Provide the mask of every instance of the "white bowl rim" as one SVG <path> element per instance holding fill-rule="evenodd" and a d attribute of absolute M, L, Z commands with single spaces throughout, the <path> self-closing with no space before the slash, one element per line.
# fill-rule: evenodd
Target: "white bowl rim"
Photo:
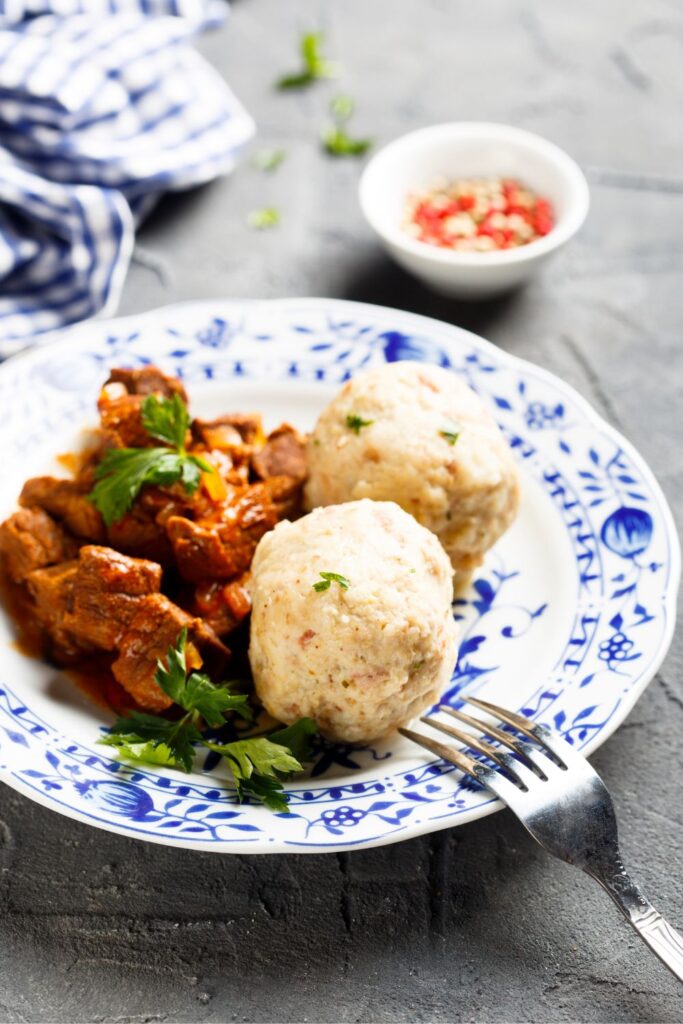
<path fill-rule="evenodd" d="M 378 235 L 389 243 L 427 261 L 459 267 L 483 268 L 521 263 L 552 252 L 567 242 L 580 228 L 588 213 L 590 197 L 587 181 L 576 161 L 560 147 L 539 135 L 515 126 L 491 122 L 457 121 L 427 126 L 402 135 L 387 144 L 374 155 L 364 169 L 359 184 L 359 202 L 365 218 Z M 371 196 L 371 178 L 377 174 L 379 165 L 388 158 L 440 137 L 458 138 L 467 137 L 489 137 L 523 148 L 532 149 L 546 157 L 569 187 L 569 208 L 547 235 L 517 248 L 473 253 L 445 249 L 413 239 L 398 225 L 394 228 L 381 223 L 374 213 Z"/>

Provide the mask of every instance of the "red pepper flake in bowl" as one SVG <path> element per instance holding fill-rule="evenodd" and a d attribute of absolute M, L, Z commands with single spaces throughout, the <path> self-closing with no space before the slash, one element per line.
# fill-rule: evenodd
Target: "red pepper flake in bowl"
<path fill-rule="evenodd" d="M 528 244 L 549 233 L 555 223 L 552 206 L 548 199 L 538 196 L 516 180 L 504 178 L 460 179 L 450 182 L 440 182 L 426 192 L 408 196 L 402 228 L 419 241 L 456 251 L 483 252 L 513 248 Z"/>

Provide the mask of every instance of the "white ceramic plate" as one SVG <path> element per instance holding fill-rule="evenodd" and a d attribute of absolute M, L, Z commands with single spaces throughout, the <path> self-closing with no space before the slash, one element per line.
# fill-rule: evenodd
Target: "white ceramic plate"
<path fill-rule="evenodd" d="M 341 382 L 365 367 L 399 359 L 422 359 L 451 369 L 476 390 L 493 411 L 519 460 L 523 478 L 523 498 L 518 521 L 492 552 L 455 612 L 461 627 L 460 661 L 445 698 L 457 707 L 461 690 L 504 704 L 554 728 L 587 753 L 603 742 L 622 721 L 661 663 L 672 636 L 680 557 L 673 521 L 659 487 L 641 457 L 570 388 L 547 372 L 509 356 L 464 330 L 394 310 L 339 301 L 302 299 L 270 302 L 222 301 L 187 304 L 113 322 L 89 323 L 65 332 L 53 343 L 0 366 L 1 516 L 10 513 L 26 477 L 58 469 L 53 456 L 77 446 L 80 429 L 96 421 L 95 398 L 110 366 L 155 363 L 186 380 L 194 411 L 206 415 L 228 410 L 262 409 L 270 426 L 286 418 L 305 430 Z M 221 852 L 316 852 L 379 845 L 473 820 L 500 805 L 453 769 L 399 737 L 367 749 L 322 748 L 310 773 L 288 786 L 290 813 L 276 815 L 255 804 L 237 804 L 227 776 L 208 756 L 199 772 L 190 776 L 151 767 L 140 771 L 114 760 L 95 742 L 109 719 L 56 670 L 21 654 L 14 645 L 11 622 L 0 619 L 0 778 L 21 793 L 71 817 L 125 835 L 167 844 Z"/>

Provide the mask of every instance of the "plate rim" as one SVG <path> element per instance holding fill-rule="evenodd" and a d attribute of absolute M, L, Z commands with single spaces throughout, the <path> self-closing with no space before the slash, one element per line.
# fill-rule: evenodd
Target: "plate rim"
<path fill-rule="evenodd" d="M 630 689 L 609 722 L 581 747 L 587 757 L 618 729 L 657 674 L 670 648 L 675 629 L 681 573 L 681 545 L 672 511 L 662 488 L 646 460 L 635 445 L 615 427 L 573 386 L 545 367 L 512 353 L 470 330 L 437 318 L 394 307 L 342 298 L 306 297 L 250 298 L 228 297 L 185 300 L 122 316 L 92 318 L 46 334 L 38 343 L 11 356 L 0 365 L 0 377 L 19 361 L 38 361 L 74 337 L 85 336 L 91 328 L 104 329 L 109 325 L 124 325 L 128 322 L 150 321 L 173 310 L 205 309 L 215 311 L 218 306 L 246 307 L 263 306 L 271 309 L 340 307 L 361 312 L 395 314 L 405 322 L 410 321 L 426 332 L 434 328 L 470 338 L 476 348 L 491 352 L 499 363 L 528 372 L 568 397 L 602 433 L 618 443 L 639 468 L 658 503 L 670 545 L 670 562 L 661 606 L 665 619 L 662 637 L 648 667 L 648 674 Z M 45 794 L 29 786 L 0 764 L 0 781 L 34 802 L 68 818 L 133 840 L 203 852 L 244 855 L 340 853 L 383 846 L 465 824 L 503 809 L 504 803 L 496 798 L 460 813 L 455 821 L 452 816 L 407 824 L 402 828 L 375 838 L 335 843 L 292 844 L 278 837 L 267 843 L 252 846 L 249 840 L 224 844 L 202 840 L 188 840 L 176 835 L 136 834 L 116 823 L 88 817 L 74 808 L 56 803 Z"/>

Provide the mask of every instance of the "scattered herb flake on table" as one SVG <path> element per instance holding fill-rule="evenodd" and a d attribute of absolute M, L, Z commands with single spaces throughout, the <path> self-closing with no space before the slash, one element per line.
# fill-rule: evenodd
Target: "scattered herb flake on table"
<path fill-rule="evenodd" d="M 277 169 L 286 158 L 286 151 L 281 148 L 279 149 L 265 149 L 257 151 L 252 158 L 252 165 L 266 173 L 270 173 Z"/>
<path fill-rule="evenodd" d="M 322 138 L 323 148 L 332 156 L 356 156 L 363 155 L 372 145 L 372 139 L 354 139 L 347 132 L 345 126 L 351 117 L 355 108 L 355 104 L 351 98 L 345 95 L 340 95 L 333 98 L 330 104 L 330 112 L 334 123 L 323 131 Z"/>
<path fill-rule="evenodd" d="M 262 230 L 271 228 L 277 226 L 280 221 L 280 215 L 278 209 L 274 207 L 268 207 L 252 211 L 247 218 L 247 225 L 253 229 Z"/>
<path fill-rule="evenodd" d="M 322 32 L 311 32 L 303 34 L 300 40 L 299 48 L 302 65 L 299 71 L 281 76 L 275 83 L 278 89 L 283 90 L 306 88 L 318 80 L 337 77 L 339 70 L 339 65 L 327 59 L 322 52 L 324 37 Z"/>

